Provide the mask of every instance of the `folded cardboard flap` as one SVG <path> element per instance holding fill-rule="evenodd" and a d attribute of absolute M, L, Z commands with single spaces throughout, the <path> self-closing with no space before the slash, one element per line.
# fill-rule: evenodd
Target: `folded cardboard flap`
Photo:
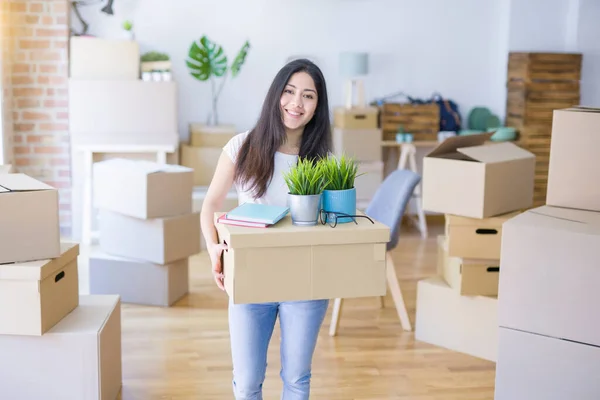
<path fill-rule="evenodd" d="M 463 148 L 482 145 L 492 137 L 493 132 L 487 133 L 473 135 L 454 136 L 448 138 L 441 143 L 434 149 L 425 156 L 428 157 L 438 157 L 444 155 L 447 159 L 448 155 L 456 154 L 459 148 Z"/>
<path fill-rule="evenodd" d="M 22 192 L 29 191 L 52 190 L 57 190 L 51 186 L 22 173 L 16 173 L 14 174 L 0 174 L 0 192 Z"/>
<path fill-rule="evenodd" d="M 549 206 L 543 206 L 530 210 L 530 214 L 538 215 L 551 218 L 550 222 L 554 225 L 562 221 L 566 224 L 571 223 L 581 224 L 582 229 L 584 226 L 596 228 L 600 231 L 600 212 L 591 211 Z"/>

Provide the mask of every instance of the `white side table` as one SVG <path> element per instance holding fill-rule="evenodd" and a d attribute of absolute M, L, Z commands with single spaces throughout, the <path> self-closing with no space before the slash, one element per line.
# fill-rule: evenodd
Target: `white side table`
<path fill-rule="evenodd" d="M 110 145 L 106 144 L 96 145 L 91 145 L 87 144 L 74 146 L 74 151 L 82 153 L 83 157 L 83 166 L 84 170 L 83 183 L 82 220 L 81 243 L 87 245 L 91 245 L 93 238 L 97 235 L 92 230 L 93 206 L 93 172 L 94 154 L 99 153 L 155 153 L 157 163 L 167 163 L 167 154 L 177 152 L 178 145 Z"/>

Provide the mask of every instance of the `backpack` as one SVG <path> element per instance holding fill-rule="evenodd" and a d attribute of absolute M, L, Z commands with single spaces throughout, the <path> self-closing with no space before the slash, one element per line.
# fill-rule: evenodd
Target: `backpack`
<path fill-rule="evenodd" d="M 458 106 L 454 101 L 448 99 L 444 99 L 440 94 L 434 93 L 430 99 L 424 100 L 413 98 L 409 96 L 408 99 L 412 104 L 422 104 L 437 103 L 440 110 L 440 131 L 452 131 L 457 132 L 461 129 L 462 121 Z"/>

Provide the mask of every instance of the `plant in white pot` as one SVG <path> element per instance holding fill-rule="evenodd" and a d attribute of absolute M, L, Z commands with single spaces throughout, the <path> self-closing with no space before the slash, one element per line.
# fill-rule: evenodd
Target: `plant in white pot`
<path fill-rule="evenodd" d="M 284 179 L 289 190 L 288 194 L 291 219 L 294 225 L 305 226 L 312 226 L 317 224 L 319 215 L 322 194 L 328 183 L 324 173 L 324 165 L 321 160 L 317 161 L 311 159 L 303 158 L 298 160 L 297 164 L 284 173 Z"/>
<path fill-rule="evenodd" d="M 357 197 L 355 185 L 355 179 L 359 176 L 358 171 L 359 163 L 354 159 L 343 154 L 339 159 L 332 155 L 323 160 L 323 166 L 325 178 L 328 183 L 323 193 L 322 204 L 324 212 L 352 215 L 356 215 L 356 207 Z M 343 217 L 341 216 L 337 218 L 337 223 L 344 223 L 354 221 L 349 217 Z"/>
<path fill-rule="evenodd" d="M 229 72 L 234 79 L 239 74 L 247 56 L 250 46 L 248 41 L 245 42 L 230 65 L 228 67 L 228 59 L 222 47 L 204 35 L 199 40 L 192 43 L 189 49 L 188 57 L 186 64 L 192 76 L 198 80 L 203 82 L 210 81 L 212 93 L 212 112 L 208 115 L 206 124 L 209 126 L 218 126 L 220 123 L 218 116 L 218 101 L 227 78 Z M 220 83 L 217 88 L 217 81 L 220 78 Z"/>

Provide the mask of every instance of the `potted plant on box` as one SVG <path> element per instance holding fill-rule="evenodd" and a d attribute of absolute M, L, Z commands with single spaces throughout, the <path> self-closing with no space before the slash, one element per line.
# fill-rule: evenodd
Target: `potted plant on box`
<path fill-rule="evenodd" d="M 189 49 L 188 57 L 186 64 L 192 76 L 198 80 L 203 82 L 210 81 L 212 92 L 212 111 L 207 118 L 207 126 L 215 126 L 219 125 L 218 110 L 218 100 L 227 78 L 228 71 L 233 78 L 238 76 L 247 56 L 250 45 L 248 41 L 245 42 L 234 59 L 229 67 L 227 57 L 222 47 L 204 35 L 199 40 L 192 43 Z M 218 88 L 216 82 L 217 78 L 222 79 Z"/>
<path fill-rule="evenodd" d="M 328 183 L 324 171 L 324 164 L 321 160 L 317 161 L 311 159 L 303 158 L 298 160 L 297 164 L 289 169 L 284 175 L 284 179 L 289 190 L 288 194 L 291 219 L 294 225 L 307 226 L 312 226 L 317 224 L 321 202 L 321 196 Z"/>
<path fill-rule="evenodd" d="M 141 63 L 142 79 L 146 81 L 154 80 L 155 81 L 165 80 L 167 81 L 171 80 L 171 62 L 168 54 L 155 51 L 151 51 L 143 54 L 140 58 Z"/>
<path fill-rule="evenodd" d="M 358 174 L 358 161 L 343 154 L 339 159 L 331 155 L 322 161 L 327 184 L 323 193 L 323 208 L 326 212 L 337 213 L 348 215 L 355 215 L 356 211 L 356 196 L 355 179 L 361 174 Z M 341 223 L 351 222 L 353 219 L 349 217 L 339 217 L 336 222 Z"/>

